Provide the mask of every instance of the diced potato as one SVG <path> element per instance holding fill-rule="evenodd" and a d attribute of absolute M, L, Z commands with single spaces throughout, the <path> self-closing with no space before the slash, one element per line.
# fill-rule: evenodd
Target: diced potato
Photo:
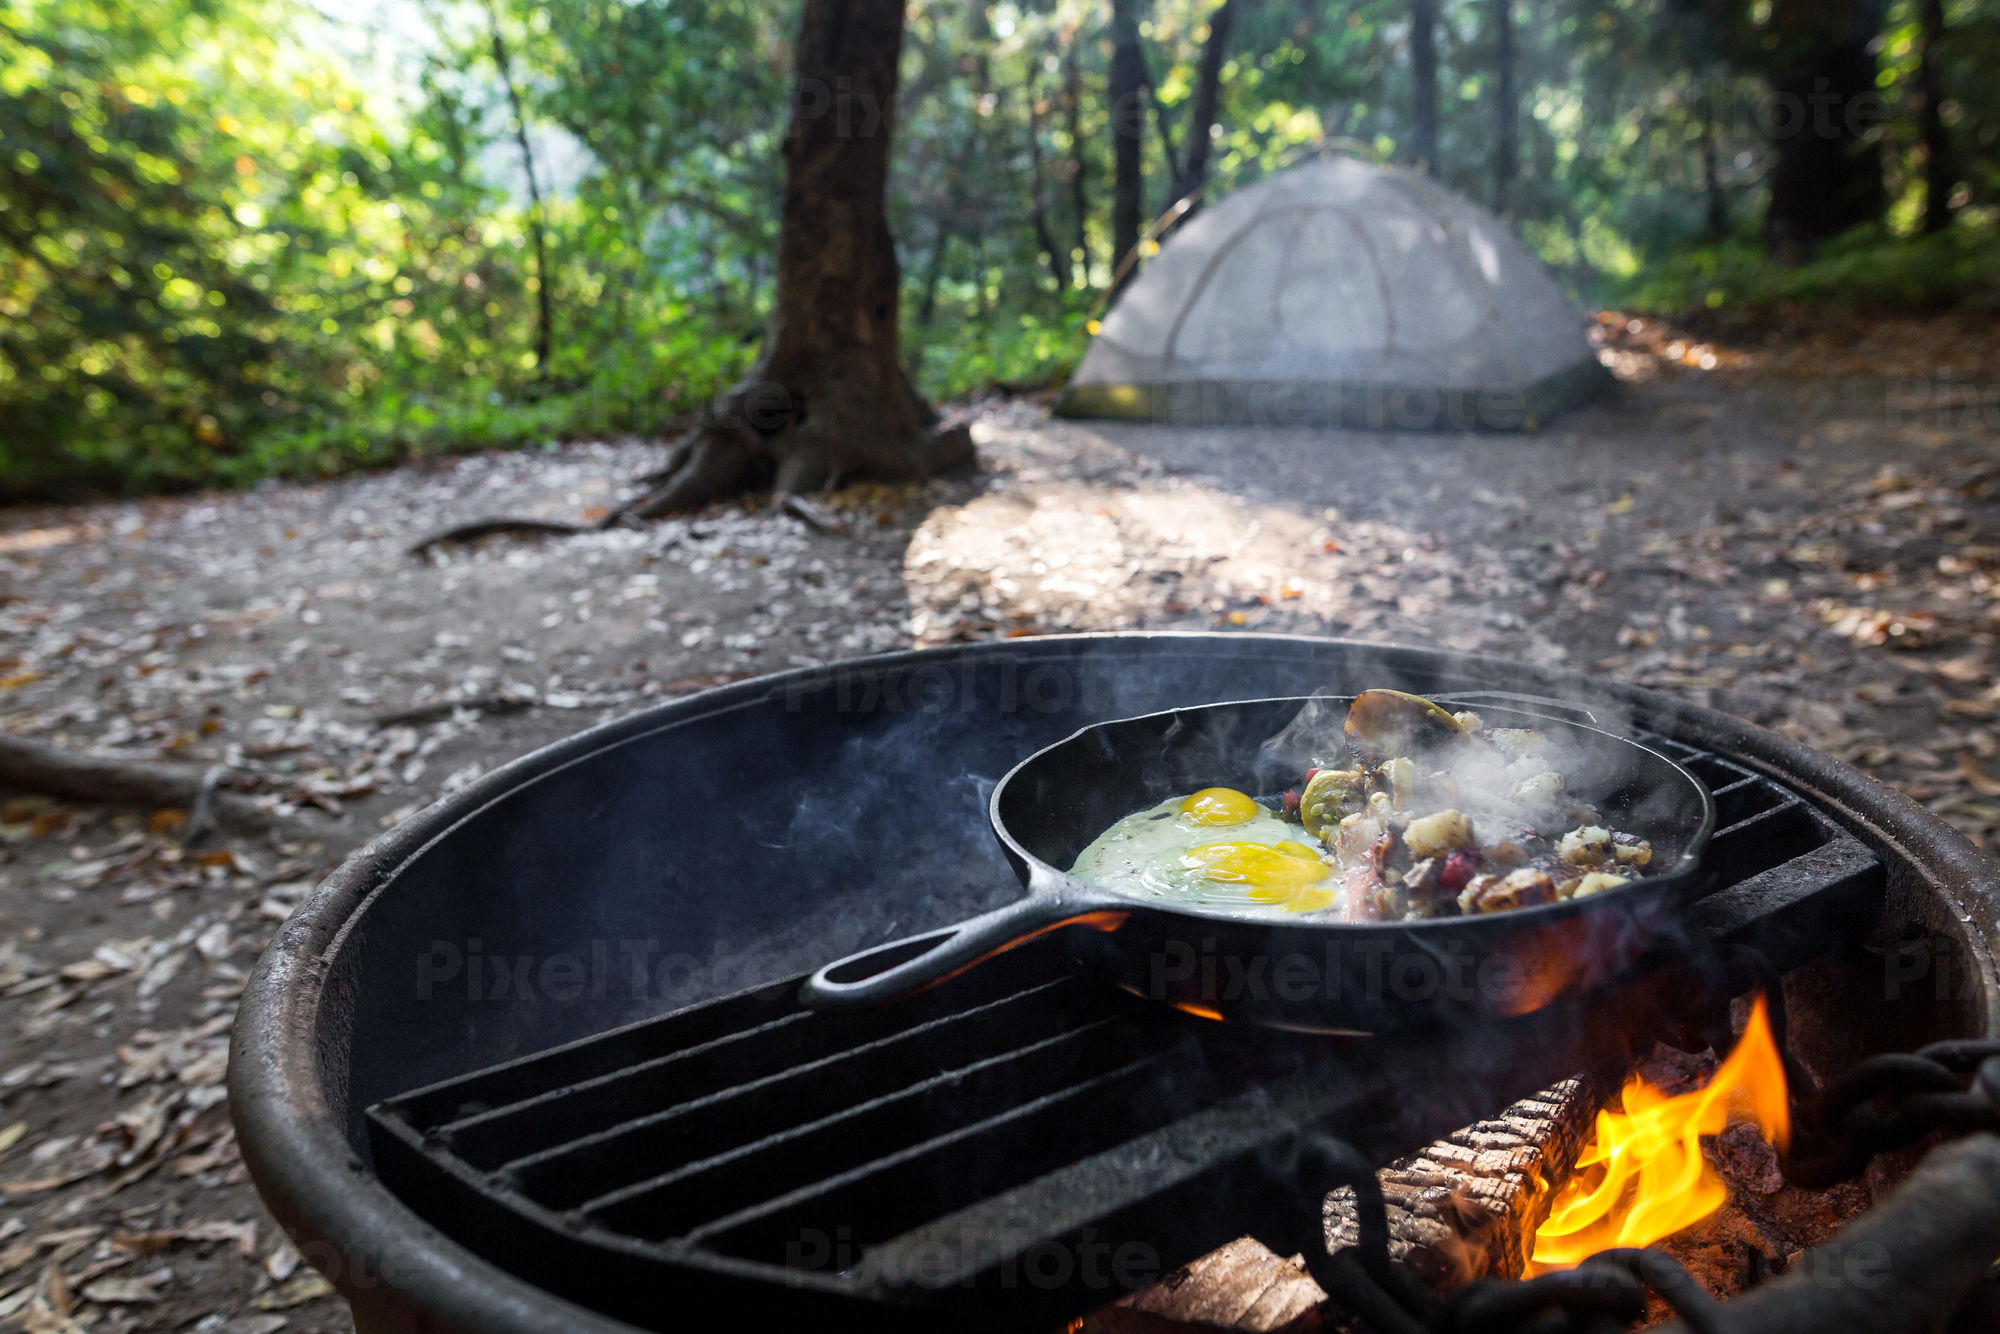
<path fill-rule="evenodd" d="M 1570 897 L 1583 897 L 1608 890 L 1629 883 L 1626 877 L 1606 872 L 1590 872 L 1583 876 L 1571 893 Z"/>
<path fill-rule="evenodd" d="M 1586 825 L 1566 833 L 1558 844 L 1558 855 L 1565 864 L 1583 867 L 1594 867 L 1600 865 L 1610 857 L 1612 838 L 1609 830 L 1597 825 Z"/>
<path fill-rule="evenodd" d="M 1453 714 L 1454 720 L 1468 733 L 1479 731 L 1483 726 L 1483 720 L 1476 712 L 1468 711 L 1460 711 Z"/>
<path fill-rule="evenodd" d="M 1469 914 L 1496 912 L 1554 902 L 1558 896 L 1554 880 L 1545 872 L 1531 868 L 1519 868 L 1503 877 L 1479 876 L 1470 881 L 1459 900 L 1462 911 Z"/>
<path fill-rule="evenodd" d="M 1383 834 L 1384 827 L 1381 821 L 1363 813 L 1355 813 L 1340 819 L 1334 842 L 1336 851 L 1344 861 L 1355 862 L 1365 856 Z"/>
<path fill-rule="evenodd" d="M 1642 867 L 1650 863 L 1652 851 L 1649 841 L 1622 833 L 1615 833 L 1612 842 L 1612 854 L 1616 861 L 1622 865 L 1633 867 Z"/>
<path fill-rule="evenodd" d="M 1499 877 L 1487 873 L 1471 877 L 1458 896 L 1458 905 L 1462 914 L 1471 915 L 1484 911 L 1479 905 L 1483 899 L 1499 882 Z"/>
<path fill-rule="evenodd" d="M 1391 787 L 1394 807 L 1399 810 L 1412 809 L 1416 794 L 1417 770 L 1414 762 L 1405 756 L 1387 761 L 1381 768 L 1381 776 Z"/>
<path fill-rule="evenodd" d="M 1544 771 L 1523 779 L 1514 785 L 1509 794 L 1510 800 L 1525 808 L 1545 807 L 1552 804 L 1560 798 L 1563 790 L 1563 780 L 1560 774 L 1550 771 Z"/>
<path fill-rule="evenodd" d="M 1405 830 L 1403 838 L 1413 857 L 1421 859 L 1439 857 L 1472 844 L 1472 831 L 1466 816 L 1454 809 L 1448 809 L 1414 819 Z"/>

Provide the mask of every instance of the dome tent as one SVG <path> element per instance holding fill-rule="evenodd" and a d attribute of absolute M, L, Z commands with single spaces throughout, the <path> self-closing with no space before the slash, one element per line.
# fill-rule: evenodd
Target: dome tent
<path fill-rule="evenodd" d="M 1232 193 L 1175 231 L 1119 297 L 1056 405 L 1060 415 L 1270 426 L 1317 425 L 1420 429 L 1531 429 L 1561 407 L 1587 398 L 1610 381 L 1584 336 L 1584 319 L 1503 221 L 1413 171 L 1343 158 L 1310 161 Z"/>

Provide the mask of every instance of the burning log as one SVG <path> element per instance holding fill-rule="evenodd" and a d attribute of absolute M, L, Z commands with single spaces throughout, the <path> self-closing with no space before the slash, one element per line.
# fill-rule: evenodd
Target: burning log
<path fill-rule="evenodd" d="M 1741 1039 L 1698 1088 L 1670 1094 L 1636 1071 L 1620 1091 L 1617 1107 L 1598 1114 L 1588 1148 L 1572 1165 L 1578 1172 L 1556 1196 L 1530 1252 L 1536 1270 L 1571 1266 L 1602 1250 L 1649 1246 L 1708 1218 L 1730 1201 L 1730 1190 L 1704 1150 L 1703 1139 L 1723 1134 L 1738 1117 L 1748 1117 L 1763 1138 L 1782 1150 L 1788 1141 L 1790 1125 L 1785 1068 L 1763 996 L 1753 1002 Z"/>
<path fill-rule="evenodd" d="M 1568 1178 L 1590 1133 L 1594 1117 L 1606 1098 L 1607 1082 L 1579 1075 L 1510 1106 L 1491 1119 L 1474 1123 L 1387 1167 L 1379 1173 L 1389 1212 L 1391 1254 L 1435 1290 L 1442 1293 L 1479 1277 L 1520 1277 L 1556 1189 Z M 1324 1221 L 1330 1250 L 1356 1245 L 1359 1237 L 1352 1192 L 1344 1188 L 1328 1196 Z"/>
<path fill-rule="evenodd" d="M 1165 1334 L 1191 1326 L 1269 1334 L 1312 1326 L 1314 1313 L 1325 1295 L 1304 1269 L 1301 1257 L 1281 1258 L 1253 1238 L 1243 1237 L 1166 1276 L 1163 1280 L 1083 1319 L 1077 1334 Z"/>
<path fill-rule="evenodd" d="M 1571 1078 L 1445 1138 L 1379 1172 L 1389 1210 L 1391 1253 L 1440 1292 L 1484 1275 L 1518 1277 L 1556 1187 L 1568 1177 L 1609 1088 L 1609 1080 Z M 1267 1334 L 1301 1325 L 1325 1297 L 1298 1257 L 1282 1258 L 1246 1236 L 1167 1276 L 1160 1282 L 1084 1319 L 1078 1334 L 1155 1334 L 1192 1325 Z M 1351 1190 L 1344 1188 L 1327 1196 L 1324 1220 L 1330 1250 L 1355 1245 L 1359 1237 Z"/>

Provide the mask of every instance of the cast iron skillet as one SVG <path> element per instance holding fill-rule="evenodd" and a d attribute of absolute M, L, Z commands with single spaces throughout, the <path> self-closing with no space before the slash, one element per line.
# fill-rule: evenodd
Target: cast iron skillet
<path fill-rule="evenodd" d="M 1668 929 L 1677 911 L 1712 887 L 1699 862 L 1716 820 L 1714 800 L 1704 785 L 1680 765 L 1634 741 L 1574 722 L 1482 703 L 1477 709 L 1488 727 L 1532 727 L 1550 735 L 1570 792 L 1596 806 L 1610 825 L 1648 838 L 1653 848 L 1652 875 L 1587 898 L 1500 913 L 1409 922 L 1347 922 L 1120 895 L 1067 874 L 1078 853 L 1116 820 L 1174 795 L 1216 785 L 1265 794 L 1300 783 L 1304 760 L 1263 746 L 1311 705 L 1338 722 L 1349 699 L 1272 699 L 1185 708 L 1090 726 L 1017 764 L 998 784 L 989 803 L 992 826 L 1028 892 L 1022 899 L 956 925 L 863 951 L 818 970 L 805 984 L 804 1001 L 826 1009 L 894 1000 L 945 979 L 1003 950 L 1060 927 L 1071 951 L 1130 991 L 1202 1015 L 1315 1031 L 1373 1032 L 1438 1020 L 1520 1015 L 1617 977 Z"/>

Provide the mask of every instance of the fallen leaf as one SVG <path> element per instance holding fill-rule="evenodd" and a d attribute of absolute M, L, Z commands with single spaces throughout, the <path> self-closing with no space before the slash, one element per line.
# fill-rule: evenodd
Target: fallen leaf
<path fill-rule="evenodd" d="M 302 1255 L 290 1241 L 281 1239 L 264 1260 L 263 1267 L 274 1282 L 283 1283 L 296 1272 L 302 1262 Z"/>
<path fill-rule="evenodd" d="M 99 1279 L 85 1285 L 80 1292 L 86 1300 L 108 1305 L 123 1305 L 151 1303 L 158 1300 L 159 1290 L 167 1285 L 173 1277 L 172 1270 L 163 1268 L 138 1277 Z"/>
<path fill-rule="evenodd" d="M 228 1327 L 228 1334 L 274 1334 L 289 1323 L 288 1317 L 272 1314 L 243 1318 L 233 1322 Z"/>
<path fill-rule="evenodd" d="M 238 1161 L 239 1155 L 236 1148 L 233 1132 L 226 1130 L 217 1138 L 216 1142 L 200 1153 L 184 1155 L 174 1161 L 172 1170 L 176 1176 L 185 1178 L 230 1165 Z"/>
<path fill-rule="evenodd" d="M 112 1245 L 139 1254 L 149 1254 L 179 1243 L 200 1243 L 231 1242 L 242 1257 L 254 1260 L 256 1229 L 252 1222 L 204 1221 L 173 1228 L 144 1232 L 119 1232 L 111 1238 Z"/>
<path fill-rule="evenodd" d="M 0 1252 L 0 1273 L 10 1272 L 46 1251 L 50 1252 L 58 1263 L 81 1250 L 100 1234 L 101 1229 L 92 1225 L 43 1233 L 13 1243 Z"/>
<path fill-rule="evenodd" d="M 308 1271 L 259 1297 L 255 1304 L 262 1310 L 284 1310 L 335 1293 L 333 1285 L 316 1272 Z"/>
<path fill-rule="evenodd" d="M 188 957 L 188 951 L 180 950 L 168 955 L 148 969 L 137 984 L 136 993 L 141 1001 L 154 996 L 176 976 Z"/>
<path fill-rule="evenodd" d="M 98 958 L 92 957 L 63 966 L 57 971 L 63 979 L 76 982 L 94 982 L 117 974 L 120 970 Z"/>
<path fill-rule="evenodd" d="M 88 1170 L 24 1180 L 0 1181 L 0 1197 L 18 1197 L 36 1194 L 55 1189 L 95 1174 L 98 1169 Z"/>
<path fill-rule="evenodd" d="M 1969 752 L 1960 754 L 1958 765 L 1958 772 L 1965 782 L 1982 796 L 2000 796 L 2000 782 L 1986 773 L 1975 756 Z"/>
<path fill-rule="evenodd" d="M 66 1317 L 74 1310 L 74 1297 L 68 1280 L 59 1261 L 52 1258 L 45 1272 L 42 1295 L 52 1312 L 57 1316 Z"/>

